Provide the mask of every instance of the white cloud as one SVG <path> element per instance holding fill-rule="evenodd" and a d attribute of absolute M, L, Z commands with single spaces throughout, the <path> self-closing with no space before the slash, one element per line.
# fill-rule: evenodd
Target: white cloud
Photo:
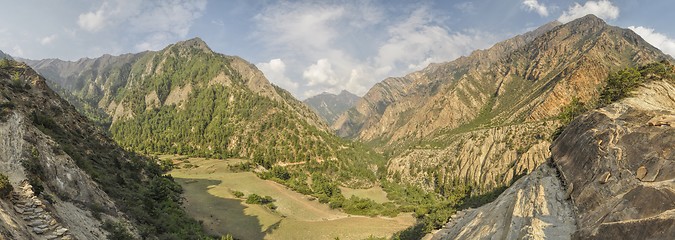
<path fill-rule="evenodd" d="M 300 4 L 284 3 L 280 6 L 273 6 L 255 17 L 260 26 L 260 30 L 266 35 L 277 35 L 266 40 L 270 45 L 285 46 L 300 50 L 310 50 L 323 49 L 329 46 L 338 33 L 331 25 L 343 17 L 346 12 L 344 6 L 329 6 L 309 4 Z"/>
<path fill-rule="evenodd" d="M 419 70 L 433 62 L 440 62 L 449 61 L 478 48 L 482 48 L 488 46 L 494 38 L 486 33 L 475 31 L 456 32 L 452 33 L 443 27 L 433 22 L 434 15 L 429 13 L 427 9 L 422 8 L 416 10 L 405 20 L 388 28 L 389 38 L 379 49 L 378 55 L 375 59 L 376 66 L 382 74 L 387 74 L 386 69 L 394 70 L 406 67 L 405 72 Z"/>
<path fill-rule="evenodd" d="M 40 39 L 40 43 L 43 45 L 47 45 L 53 42 L 58 36 L 59 35 L 53 34 L 52 35 L 44 37 Z"/>
<path fill-rule="evenodd" d="M 80 14 L 77 22 L 81 29 L 91 32 L 100 32 L 105 30 L 112 31 L 128 31 L 129 34 L 147 34 L 146 38 L 136 45 L 137 50 L 155 50 L 177 40 L 184 38 L 188 33 L 195 19 L 199 18 L 206 8 L 207 0 L 169 0 L 165 1 L 159 0 L 146 1 L 128 0 L 105 0 L 98 9 L 88 12 Z"/>
<path fill-rule="evenodd" d="M 22 48 L 18 45 L 16 45 L 12 47 L 12 51 L 8 54 L 14 57 L 20 57 L 24 56 L 24 52 Z"/>
<path fill-rule="evenodd" d="M 286 64 L 282 60 L 277 58 L 278 59 L 273 59 L 266 63 L 259 63 L 255 65 L 263 72 L 267 79 L 268 79 L 275 84 L 285 89 L 290 91 L 294 91 L 298 89 L 299 84 L 293 81 L 286 76 Z"/>
<path fill-rule="evenodd" d="M 93 12 L 89 12 L 85 13 L 79 15 L 77 23 L 82 28 L 88 31 L 92 32 L 96 32 L 104 28 L 106 22 L 105 11 L 107 4 L 104 3 L 99 9 Z"/>
<path fill-rule="evenodd" d="M 608 0 L 600 0 L 598 1 L 589 1 L 582 5 L 578 3 L 574 3 L 574 5 L 570 6 L 567 11 L 564 11 L 562 15 L 557 20 L 563 23 L 566 23 L 575 19 L 585 16 L 589 14 L 593 14 L 598 17 L 603 19 L 608 20 L 616 19 L 619 15 L 620 11 L 618 7 Z"/>
<path fill-rule="evenodd" d="M 658 48 L 665 53 L 675 57 L 675 39 L 672 39 L 665 35 L 657 32 L 656 33 L 654 29 L 641 26 L 631 26 L 627 27 L 642 37 L 646 41 L 652 45 Z"/>
<path fill-rule="evenodd" d="M 549 15 L 549 12 L 547 6 L 544 5 L 539 3 L 538 0 L 524 0 L 522 3 L 523 5 L 527 7 L 528 11 L 533 11 L 537 12 L 540 16 L 545 17 Z"/>
<path fill-rule="evenodd" d="M 307 86 L 324 85 L 331 86 L 335 85 L 339 83 L 338 78 L 336 74 L 332 68 L 332 66 L 328 59 L 319 59 L 316 63 L 311 65 L 303 72 L 303 76 L 308 82 Z"/>
<path fill-rule="evenodd" d="M 433 13 L 430 8 L 415 6 L 411 12 L 406 11 L 405 15 L 398 14 L 385 19 L 386 6 L 372 6 L 368 0 L 349 4 L 314 3 L 300 2 L 283 2 L 271 5 L 254 18 L 259 29 L 251 38 L 260 39 L 262 45 L 284 59 L 288 59 L 286 76 L 298 85 L 297 90 L 291 92 L 301 98 L 326 91 L 336 93 L 344 89 L 357 94 L 363 94 L 373 85 L 389 76 L 400 76 L 427 66 L 429 63 L 449 61 L 469 53 L 473 50 L 489 46 L 496 39 L 491 34 L 475 31 L 451 31 L 444 27 L 443 18 Z"/>

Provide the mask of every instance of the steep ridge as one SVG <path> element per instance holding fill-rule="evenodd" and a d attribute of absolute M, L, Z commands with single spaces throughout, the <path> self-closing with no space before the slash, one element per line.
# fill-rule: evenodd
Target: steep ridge
<path fill-rule="evenodd" d="M 340 117 L 332 126 L 340 136 L 360 139 L 368 141 L 388 136 L 383 132 L 388 130 L 378 126 L 384 126 L 392 121 L 400 122 L 408 121 L 416 114 L 404 114 L 408 111 L 427 104 L 435 96 L 442 95 L 450 90 L 446 89 L 453 86 L 467 74 L 478 75 L 495 66 L 498 60 L 528 43 L 538 36 L 559 25 L 559 22 L 551 22 L 533 31 L 496 44 L 492 48 L 485 50 L 477 50 L 467 57 L 461 57 L 451 62 L 436 64 L 432 64 L 423 70 L 409 74 L 404 77 L 394 77 L 386 79 L 372 87 L 356 105 Z M 475 86 L 471 86 L 471 91 L 481 91 Z M 482 106 L 472 106 L 478 109 Z M 389 119 L 393 117 L 401 119 Z M 436 110 L 441 107 L 437 105 Z M 400 123 L 396 126 L 404 124 Z"/>
<path fill-rule="evenodd" d="M 668 239 L 675 235 L 675 157 L 673 149 L 675 145 L 675 79 L 667 79 L 647 83 L 634 92 L 633 96 L 603 108 L 593 110 L 577 118 L 569 124 L 551 146 L 552 155 L 548 163 L 540 166 L 537 170 L 519 180 L 503 193 L 493 202 L 477 209 L 467 210 L 457 215 L 442 229 L 434 235 L 434 239 L 541 239 L 545 238 L 578 239 Z"/>
<path fill-rule="evenodd" d="M 303 101 L 306 104 L 328 123 L 330 125 L 334 123 L 341 114 L 355 105 L 355 103 L 361 98 L 346 90 L 342 90 L 338 95 L 334 94 L 325 92 L 315 96 L 309 98 Z"/>
<path fill-rule="evenodd" d="M 11 192 L 8 196 L 2 196 L 0 203 L 0 237 L 8 239 L 103 239 L 107 236 L 132 238 L 158 236 L 183 238 L 187 236 L 204 236 L 199 223 L 186 217 L 180 206 L 180 187 L 169 178 L 162 176 L 162 172 L 154 161 L 126 152 L 48 87 L 44 79 L 26 65 L 17 62 L 0 60 L 0 146 L 0 174 L 7 177 L 8 182 L 4 183 L 2 188 Z"/>
<path fill-rule="evenodd" d="M 469 185 L 475 190 L 474 194 L 482 194 L 510 184 L 514 178 L 528 173 L 545 160 L 531 156 L 549 156 L 550 136 L 559 125 L 557 118 L 563 108 L 574 100 L 587 101 L 597 96 L 601 82 L 612 72 L 630 66 L 671 58 L 647 43 L 630 30 L 610 26 L 595 16 L 589 15 L 563 25 L 552 23 L 541 27 L 537 30 L 497 44 L 493 47 L 447 63 L 433 64 L 421 71 L 412 73 L 404 77 L 388 79 L 372 88 L 355 107 L 343 114 L 333 126 L 341 136 L 351 136 L 378 146 L 389 156 L 388 179 L 417 185 L 427 189 L 438 189 L 438 185 Z"/>

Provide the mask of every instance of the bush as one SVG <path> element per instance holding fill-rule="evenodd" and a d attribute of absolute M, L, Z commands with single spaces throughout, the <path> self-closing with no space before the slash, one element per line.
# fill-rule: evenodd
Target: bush
<path fill-rule="evenodd" d="M 233 190 L 231 190 L 231 193 L 237 198 L 242 198 L 244 197 L 244 193 L 239 191 Z"/>
<path fill-rule="evenodd" d="M 263 205 L 274 202 L 275 201 L 272 197 L 268 196 L 262 197 L 259 195 L 255 194 L 251 194 L 247 197 L 246 202 L 248 204 L 256 204 Z"/>
<path fill-rule="evenodd" d="M 113 222 L 109 220 L 107 220 L 103 223 L 102 228 L 104 229 L 108 232 L 107 239 L 112 240 L 121 240 L 134 239 L 134 237 L 127 231 L 128 230 L 121 225 L 123 224 Z"/>
<path fill-rule="evenodd" d="M 13 191 L 13 187 L 10 182 L 7 176 L 3 174 L 0 174 L 0 197 L 5 198 L 9 197 L 11 192 Z"/>
<path fill-rule="evenodd" d="M 675 77 L 672 65 L 666 61 L 664 61 L 657 63 L 652 63 L 635 68 L 627 68 L 610 75 L 605 86 L 602 90 L 598 102 L 598 106 L 601 107 L 626 97 L 629 97 L 631 92 L 637 88 L 640 84 L 656 80 L 665 79 L 669 79 L 672 81 Z"/>

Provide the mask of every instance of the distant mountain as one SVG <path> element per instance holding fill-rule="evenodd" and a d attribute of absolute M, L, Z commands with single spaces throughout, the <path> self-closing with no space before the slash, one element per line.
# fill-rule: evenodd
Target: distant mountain
<path fill-rule="evenodd" d="M 180 186 L 169 177 L 163 176 L 163 172 L 154 160 L 124 150 L 67 102 L 50 89 L 43 78 L 25 64 L 12 61 L 0 61 L 0 146 L 0 208 L 3 217 L 0 223 L 0 239 L 89 239 L 120 238 L 125 239 L 162 237 L 179 239 L 208 237 L 202 232 L 200 223 L 187 217 L 181 206 Z"/>
<path fill-rule="evenodd" d="M 255 66 L 238 57 L 215 53 L 199 37 L 170 45 L 160 51 L 114 56 L 107 55 L 94 59 L 84 59 L 74 62 L 51 59 L 35 61 L 25 61 L 50 80 L 50 84 L 69 92 L 75 97 L 74 105 L 90 106 L 94 109 L 98 109 L 110 118 L 109 128 L 113 138 L 124 147 L 143 153 L 165 153 L 227 158 L 236 157 L 251 159 L 257 163 L 268 168 L 280 162 L 322 162 L 334 168 L 347 168 L 353 164 L 368 164 L 368 159 L 380 157 L 362 152 L 357 154 L 355 148 L 345 147 L 353 144 L 333 135 L 326 124 L 304 104 L 292 97 L 290 93 L 270 83 Z M 370 171 L 368 178 L 374 179 L 374 172 Z"/>
<path fill-rule="evenodd" d="M 11 56 L 1 51 L 0 52 L 0 59 L 11 59 L 9 60 L 13 59 Z"/>
<path fill-rule="evenodd" d="M 350 92 L 343 90 L 337 95 L 330 93 L 325 92 L 315 96 L 309 98 L 303 101 L 306 104 L 328 123 L 330 125 L 344 112 L 354 106 L 356 102 L 360 99 L 360 97 Z"/>
<path fill-rule="evenodd" d="M 610 26 L 595 16 L 589 15 L 562 25 L 554 21 L 536 30 L 496 44 L 489 49 L 476 51 L 470 55 L 447 63 L 432 64 L 423 70 L 400 77 L 387 79 L 377 84 L 351 109 L 338 118 L 333 127 L 341 136 L 354 138 L 380 147 L 390 158 L 387 171 L 389 180 L 418 185 L 429 191 L 438 191 L 458 185 L 470 185 L 476 194 L 488 192 L 510 184 L 513 180 L 533 170 L 549 156 L 550 136 L 560 124 L 557 117 L 563 109 L 575 100 L 583 102 L 591 101 L 598 93 L 598 89 L 610 73 L 627 67 L 671 58 L 646 42 L 631 30 Z"/>

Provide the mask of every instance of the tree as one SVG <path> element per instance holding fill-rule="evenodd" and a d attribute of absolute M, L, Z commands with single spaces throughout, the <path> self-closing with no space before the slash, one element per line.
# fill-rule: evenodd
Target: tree
<path fill-rule="evenodd" d="M 11 192 L 13 191 L 13 187 L 10 182 L 7 176 L 3 174 L 0 174 L 0 197 L 5 198 L 9 197 Z"/>

